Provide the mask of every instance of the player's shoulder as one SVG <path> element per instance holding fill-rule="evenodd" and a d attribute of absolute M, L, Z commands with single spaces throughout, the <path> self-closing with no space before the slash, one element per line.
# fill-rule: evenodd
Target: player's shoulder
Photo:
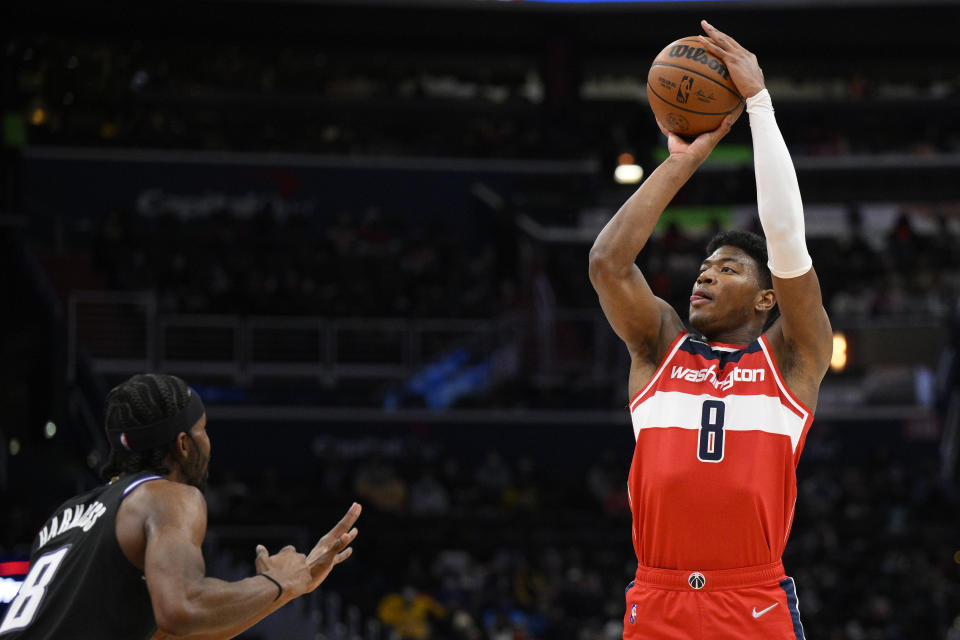
<path fill-rule="evenodd" d="M 135 516 L 142 519 L 144 529 L 149 540 L 170 531 L 180 531 L 202 540 L 205 530 L 207 518 L 207 507 L 202 492 L 194 486 L 166 479 L 162 479 L 145 484 L 134 493 L 141 493 L 133 506 L 138 510 Z"/>
<path fill-rule="evenodd" d="M 205 499 L 198 487 L 160 477 L 144 483 L 136 488 L 125 500 L 130 506 L 136 506 L 153 513 L 176 515 L 179 512 L 190 512 L 197 509 L 206 509 Z"/>
<path fill-rule="evenodd" d="M 660 312 L 661 322 L 661 334 L 669 334 L 673 337 L 685 328 L 679 314 L 675 308 L 662 298 L 656 297 L 657 306 Z"/>
<path fill-rule="evenodd" d="M 203 503 L 204 499 L 202 491 L 194 486 L 186 483 L 170 480 L 166 478 L 159 478 L 151 482 L 143 484 L 143 489 L 149 494 L 159 497 L 181 501 L 194 502 L 198 501 Z"/>

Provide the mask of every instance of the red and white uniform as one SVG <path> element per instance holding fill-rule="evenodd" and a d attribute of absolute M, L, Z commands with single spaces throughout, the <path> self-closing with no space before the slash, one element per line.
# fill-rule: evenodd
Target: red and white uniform
<path fill-rule="evenodd" d="M 797 491 L 795 471 L 813 414 L 789 392 L 779 372 L 766 339 L 762 336 L 748 345 L 708 343 L 686 332 L 677 337 L 651 380 L 629 403 L 636 441 L 628 485 L 638 569 L 625 594 L 624 639 L 629 640 L 743 640 L 750 637 L 767 640 L 804 640 L 794 581 L 784 574 L 781 558 L 790 530 Z"/>
<path fill-rule="evenodd" d="M 686 332 L 677 337 L 652 379 L 631 401 L 630 408 L 636 443 L 628 484 L 633 521 L 633 540 L 639 567 L 711 570 L 758 566 L 780 561 L 791 526 L 796 495 L 795 471 L 813 415 L 785 386 L 764 336 L 745 346 L 706 343 Z"/>

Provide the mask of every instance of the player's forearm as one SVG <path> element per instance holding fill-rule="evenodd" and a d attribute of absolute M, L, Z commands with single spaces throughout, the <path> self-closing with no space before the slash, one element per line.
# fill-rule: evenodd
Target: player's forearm
<path fill-rule="evenodd" d="M 153 640 L 228 640 L 235 637 L 244 631 L 252 627 L 264 618 L 273 613 L 280 608 L 285 605 L 287 601 L 281 600 L 272 604 L 265 609 L 244 620 L 241 621 L 227 628 L 216 631 L 210 631 L 194 633 L 187 635 L 176 636 L 161 634 L 161 632 L 154 636 Z"/>
<path fill-rule="evenodd" d="M 278 599 L 279 590 L 276 584 L 262 576 L 255 576 L 235 582 L 228 582 L 212 578 L 205 578 L 187 587 L 179 604 L 162 608 L 156 612 L 158 626 L 173 636 L 200 639 L 229 638 L 248 628 L 290 600 L 282 595 Z"/>
<path fill-rule="evenodd" d="M 701 164 L 692 158 L 681 155 L 671 155 L 655 170 L 606 225 L 596 239 L 590 253 L 591 263 L 602 261 L 612 268 L 626 268 L 632 264 L 649 239 L 664 210 Z"/>
<path fill-rule="evenodd" d="M 793 278 L 804 274 L 811 268 L 812 262 L 806 247 L 802 202 L 796 172 L 788 150 L 776 121 L 769 93 L 765 89 L 746 100 L 753 142 L 759 218 L 766 237 L 771 272 L 781 278 Z"/>

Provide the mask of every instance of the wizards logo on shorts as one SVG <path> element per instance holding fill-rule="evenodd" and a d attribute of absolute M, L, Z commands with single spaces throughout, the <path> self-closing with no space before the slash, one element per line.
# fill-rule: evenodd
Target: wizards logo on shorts
<path fill-rule="evenodd" d="M 630 615 L 630 623 L 635 624 L 637 604 L 633 604 L 631 608 Z"/>

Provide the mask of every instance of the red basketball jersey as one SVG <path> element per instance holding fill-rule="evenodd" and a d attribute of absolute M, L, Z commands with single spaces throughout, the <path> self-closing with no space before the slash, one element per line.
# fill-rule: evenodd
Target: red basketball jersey
<path fill-rule="evenodd" d="M 746 346 L 706 343 L 686 332 L 677 337 L 651 380 L 631 401 L 630 408 L 636 443 L 628 484 L 633 521 L 633 542 L 640 566 L 670 569 L 716 570 L 761 565 L 780 561 L 790 530 L 796 496 L 796 468 L 813 415 L 785 386 L 764 335 Z"/>

